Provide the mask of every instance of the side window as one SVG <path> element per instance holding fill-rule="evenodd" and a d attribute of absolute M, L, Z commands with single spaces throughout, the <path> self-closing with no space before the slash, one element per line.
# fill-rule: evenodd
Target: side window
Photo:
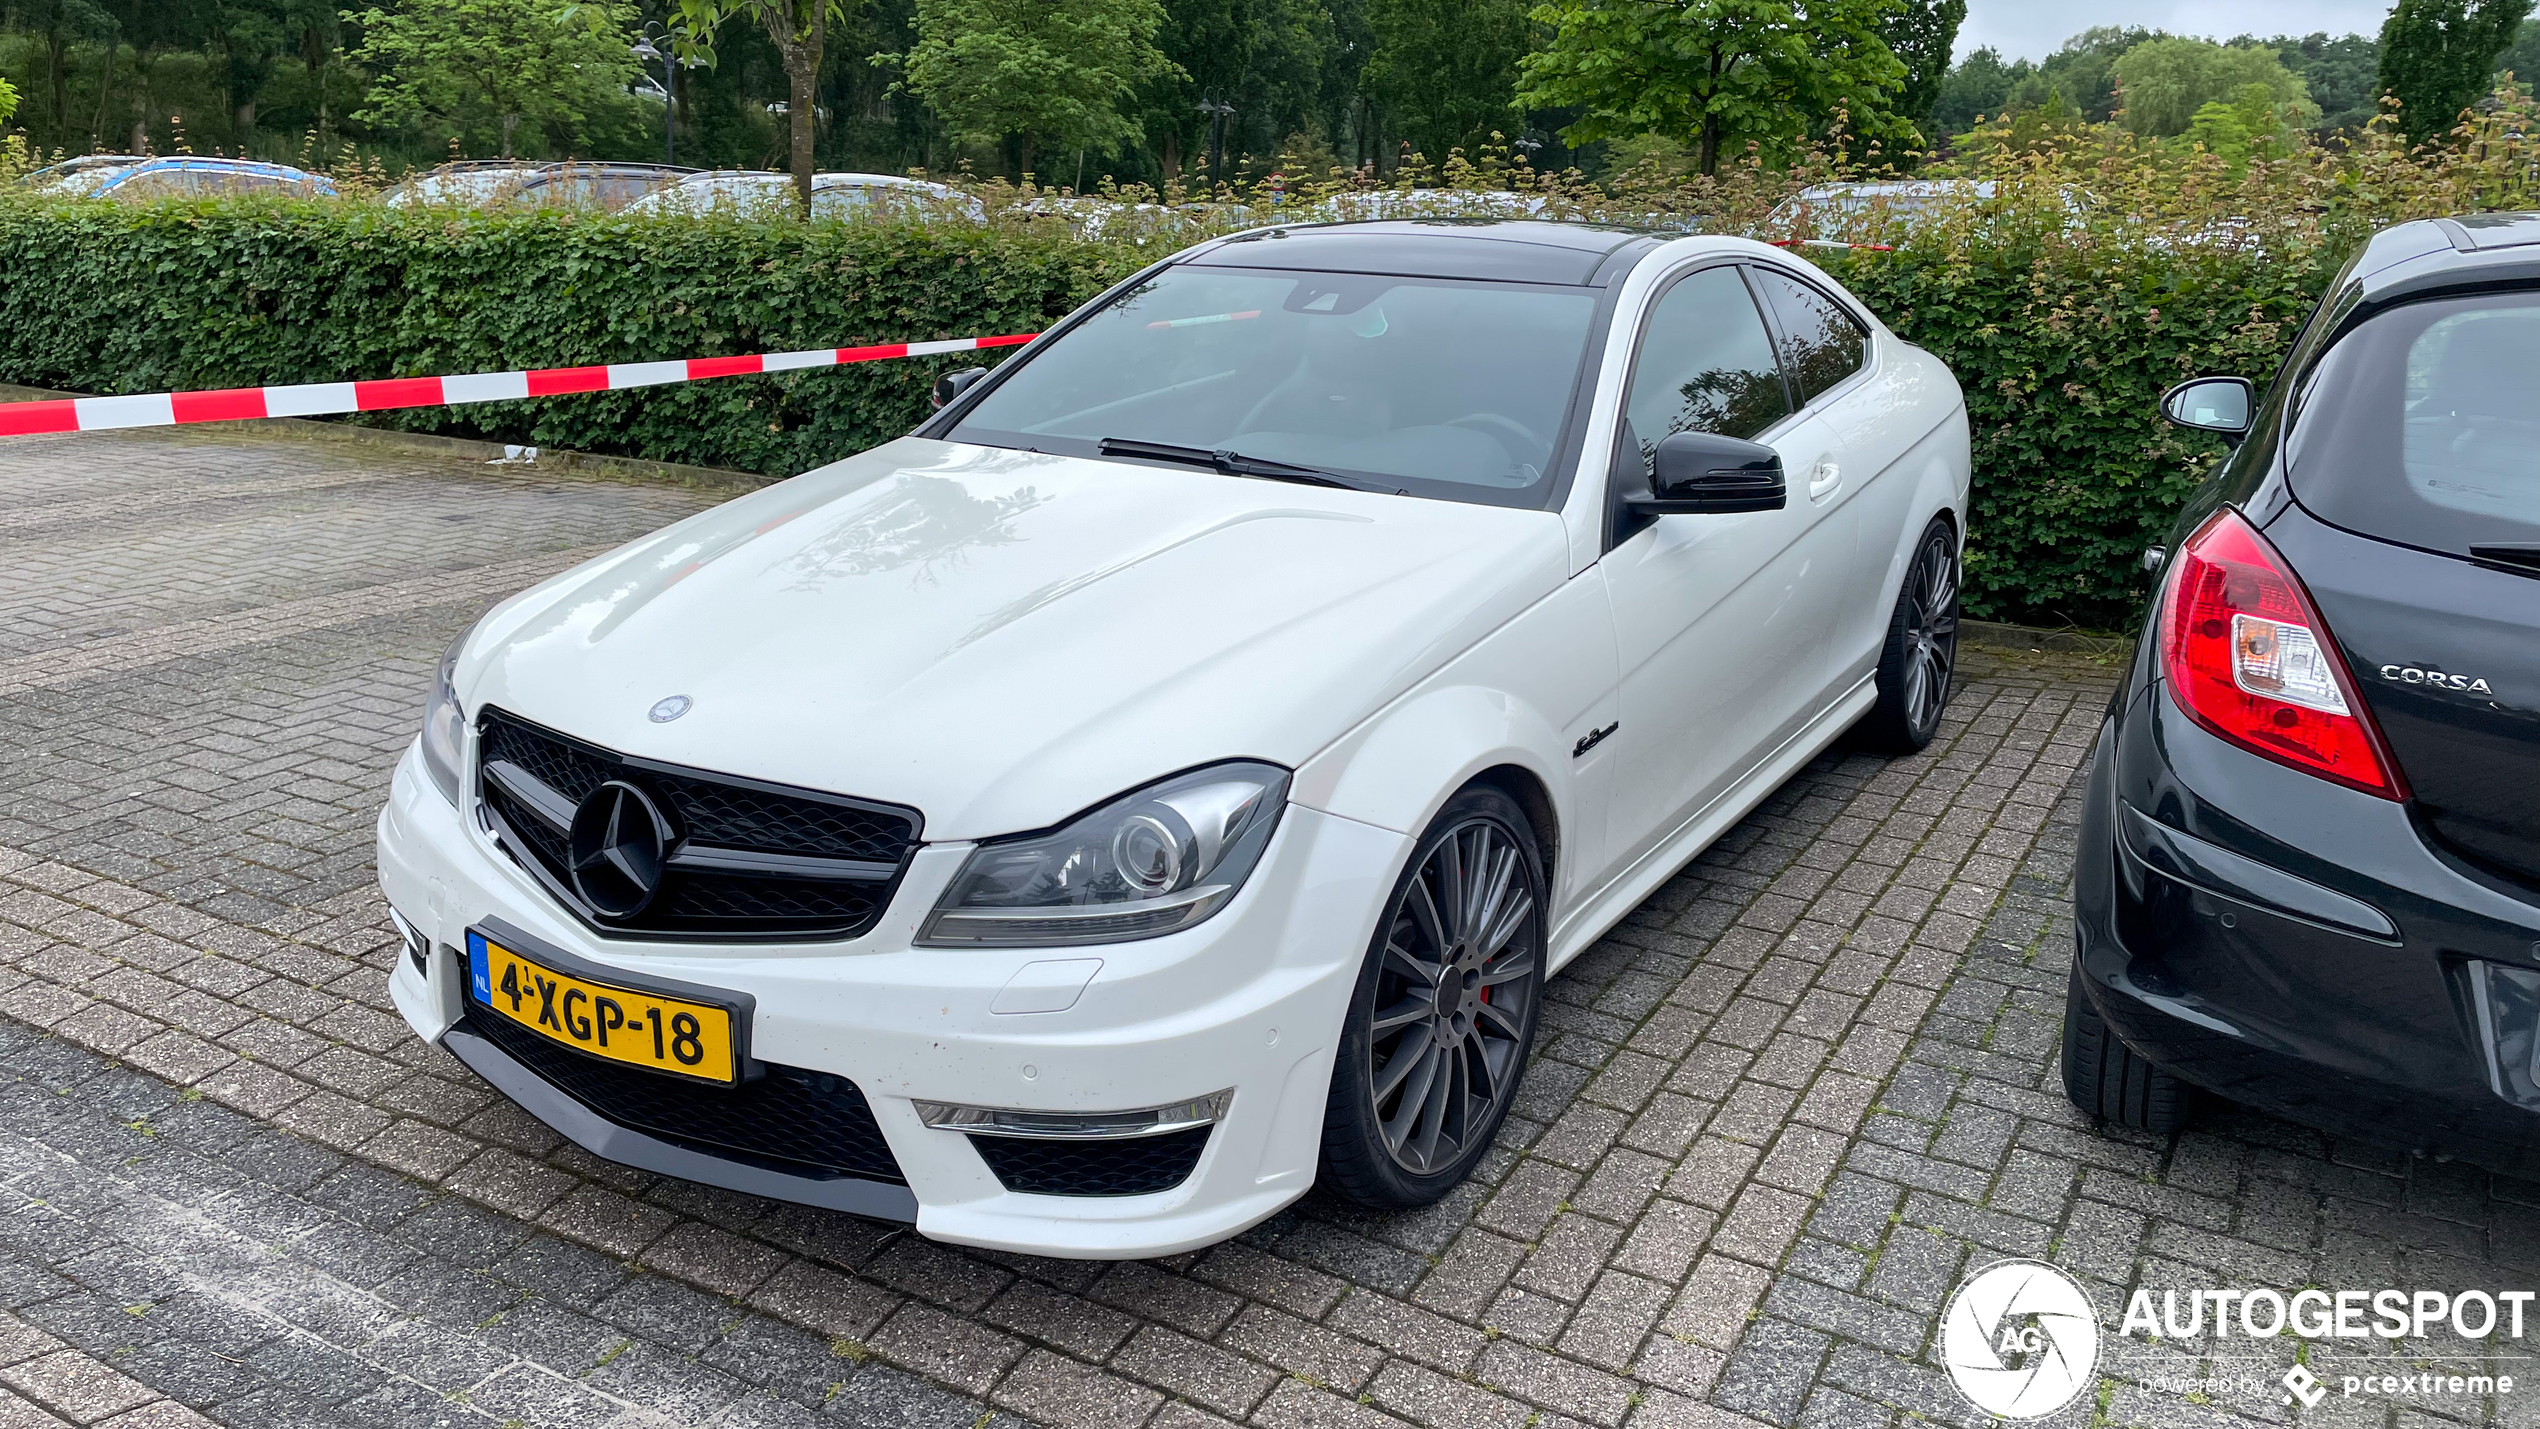
<path fill-rule="evenodd" d="M 866 186 L 857 185 L 831 188 L 815 191 L 812 203 L 812 216 L 823 218 L 843 218 L 859 216 L 873 206 L 873 190 Z"/>
<path fill-rule="evenodd" d="M 1867 334 L 1857 320 L 1828 297 L 1808 285 L 1768 269 L 1755 269 L 1758 285 L 1774 311 L 1781 333 L 1781 360 L 1804 404 L 1860 370 L 1866 359 Z"/>
<path fill-rule="evenodd" d="M 1790 413 L 1790 401 L 1774 361 L 1771 343 L 1754 302 L 1735 267 L 1725 265 L 1697 271 L 1675 283 L 1659 300 L 1643 333 L 1624 410 L 1646 470 L 1660 440 L 1678 431 L 1703 431 L 1750 439 Z"/>

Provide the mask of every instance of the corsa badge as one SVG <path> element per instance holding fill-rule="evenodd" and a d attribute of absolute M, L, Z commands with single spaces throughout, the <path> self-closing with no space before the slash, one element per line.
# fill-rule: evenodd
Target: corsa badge
<path fill-rule="evenodd" d="M 2385 664 L 2379 667 L 2379 676 L 2388 681 L 2491 696 L 2493 692 L 2487 680 L 2482 677 L 2472 677 L 2412 666 Z"/>

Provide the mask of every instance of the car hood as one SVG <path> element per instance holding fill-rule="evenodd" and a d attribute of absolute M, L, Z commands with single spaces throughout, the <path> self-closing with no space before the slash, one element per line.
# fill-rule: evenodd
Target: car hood
<path fill-rule="evenodd" d="M 972 838 L 1044 827 L 1136 785 L 1202 763 L 1248 756 L 1294 766 L 1566 579 L 1566 540 L 1558 515 L 907 438 L 716 507 L 555 578 L 496 609 L 466 646 L 454 682 L 471 716 L 487 704 L 625 754 L 919 808 L 930 841 Z M 685 715 L 657 724 L 647 712 L 673 694 L 693 701 Z"/>

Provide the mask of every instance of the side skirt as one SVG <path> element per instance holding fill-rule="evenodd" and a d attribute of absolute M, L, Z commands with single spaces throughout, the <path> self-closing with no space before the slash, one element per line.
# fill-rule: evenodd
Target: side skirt
<path fill-rule="evenodd" d="M 1547 971 L 1555 972 L 1580 954 L 1696 856 L 1748 814 L 1876 704 L 1875 671 L 1789 738 L 1781 747 L 1600 891 L 1588 897 L 1554 929 Z"/>

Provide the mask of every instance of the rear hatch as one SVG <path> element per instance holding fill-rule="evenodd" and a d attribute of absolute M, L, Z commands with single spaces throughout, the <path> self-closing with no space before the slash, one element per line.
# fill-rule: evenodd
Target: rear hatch
<path fill-rule="evenodd" d="M 2288 457 L 2297 509 L 2269 524 L 2269 534 L 2307 584 L 2414 796 L 2422 825 L 2455 853 L 2540 890 L 2540 292 L 2512 292 L 2446 298 L 2404 305 L 2369 321 L 2337 343 L 2304 382 Z"/>

